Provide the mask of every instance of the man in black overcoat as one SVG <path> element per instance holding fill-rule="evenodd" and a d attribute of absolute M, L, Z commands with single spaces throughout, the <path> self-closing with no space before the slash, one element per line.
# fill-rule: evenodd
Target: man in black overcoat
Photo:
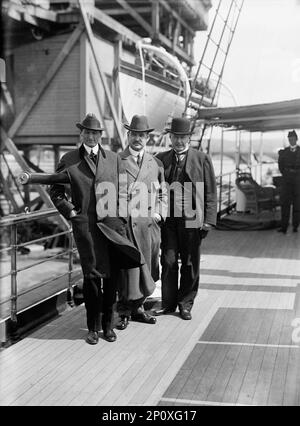
<path fill-rule="evenodd" d="M 100 313 L 102 312 L 102 327 L 104 338 L 110 342 L 116 341 L 116 335 L 113 329 L 112 321 L 113 317 L 113 305 L 116 299 L 117 282 L 119 270 L 139 266 L 140 264 L 140 253 L 127 238 L 126 231 L 126 218 L 118 218 L 119 184 L 119 177 L 122 173 L 121 166 L 121 161 L 117 154 L 109 151 L 104 151 L 100 144 L 101 140 L 102 129 L 99 120 L 92 114 L 88 114 L 82 122 L 76 124 L 80 131 L 80 147 L 65 154 L 61 159 L 56 171 L 57 181 L 70 184 L 71 194 L 71 201 L 67 196 L 64 183 L 54 183 L 50 189 L 50 196 L 58 211 L 67 219 L 71 221 L 75 240 L 80 257 L 84 277 L 83 286 L 83 291 L 87 316 L 88 335 L 86 341 L 90 344 L 96 344 L 98 340 L 98 333 L 100 329 Z"/>
<path fill-rule="evenodd" d="M 286 234 L 289 223 L 291 206 L 293 207 L 292 220 L 293 232 L 297 232 L 300 221 L 300 148 L 297 144 L 298 136 L 294 129 L 288 133 L 289 147 L 286 148 L 279 151 L 278 166 L 282 175 L 281 194 L 280 192 L 281 204 L 281 226 L 278 231 Z"/>
<path fill-rule="evenodd" d="M 194 149 L 190 147 L 190 121 L 185 118 L 173 118 L 170 130 L 172 149 L 158 154 L 157 157 L 162 161 L 165 171 L 165 179 L 169 186 L 169 213 L 167 219 L 162 225 L 162 252 L 161 256 L 162 270 L 162 309 L 155 312 L 159 315 L 175 312 L 178 305 L 180 316 L 185 320 L 190 320 L 192 307 L 197 293 L 199 284 L 200 250 L 201 241 L 216 222 L 217 206 L 216 180 L 212 163 L 209 155 Z M 181 261 L 180 282 L 178 287 L 179 256 Z"/>

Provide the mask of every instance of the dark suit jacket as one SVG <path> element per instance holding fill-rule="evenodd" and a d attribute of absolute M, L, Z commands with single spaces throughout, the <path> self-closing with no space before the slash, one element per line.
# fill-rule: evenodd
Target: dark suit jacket
<path fill-rule="evenodd" d="M 204 222 L 212 225 L 216 225 L 217 209 L 217 196 L 216 181 L 213 166 L 209 155 L 189 147 L 185 165 L 185 172 L 192 184 L 192 195 L 193 203 L 196 207 L 196 214 L 192 221 L 187 219 L 185 222 L 186 227 L 201 228 Z M 157 158 L 161 160 L 164 166 L 165 172 L 165 179 L 167 182 L 171 171 L 174 152 L 172 148 L 171 150 L 157 154 Z"/>
<path fill-rule="evenodd" d="M 278 166 L 281 173 L 283 177 L 283 180 L 292 181 L 296 181 L 300 184 L 300 146 L 297 146 L 295 152 L 291 152 L 290 147 L 288 147 L 279 151 Z"/>

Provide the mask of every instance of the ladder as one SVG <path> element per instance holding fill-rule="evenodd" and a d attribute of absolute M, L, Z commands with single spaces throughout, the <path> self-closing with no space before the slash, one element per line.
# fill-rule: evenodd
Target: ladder
<path fill-rule="evenodd" d="M 217 7 L 216 6 L 214 16 L 204 47 L 203 52 L 191 85 L 191 91 L 185 105 L 183 116 L 191 117 L 191 130 L 194 131 L 197 124 L 199 110 L 202 106 L 205 98 L 207 107 L 207 96 L 210 100 L 209 106 L 214 106 L 217 100 L 227 58 L 238 22 L 243 5 L 244 0 L 237 0 L 225 1 L 219 0 Z M 204 124 L 201 129 L 198 144 L 200 150 L 203 137 L 207 126 Z M 200 95 L 197 91 L 197 85 L 201 78 L 201 86 Z M 192 98 L 198 97 L 197 104 L 191 102 Z M 193 116 L 191 110 L 195 110 Z"/>

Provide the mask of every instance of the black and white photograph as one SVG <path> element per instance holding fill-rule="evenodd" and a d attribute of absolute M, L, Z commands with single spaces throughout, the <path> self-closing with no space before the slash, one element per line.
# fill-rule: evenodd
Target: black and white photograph
<path fill-rule="evenodd" d="M 64 407 L 71 423 L 77 423 L 79 413 L 71 407 L 79 407 L 89 424 L 105 423 L 183 422 L 200 425 L 203 407 L 256 406 L 300 406 L 300 0 L 1 0 L 0 106 L 0 407 Z M 55 410 L 31 420 L 55 421 Z"/>

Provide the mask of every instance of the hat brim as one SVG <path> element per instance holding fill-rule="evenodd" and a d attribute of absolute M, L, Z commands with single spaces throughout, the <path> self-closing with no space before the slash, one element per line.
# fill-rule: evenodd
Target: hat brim
<path fill-rule="evenodd" d="M 81 130 L 85 129 L 89 130 L 98 131 L 102 131 L 105 129 L 101 128 L 97 128 L 89 127 L 85 126 L 80 123 L 76 123 L 76 126 Z"/>
<path fill-rule="evenodd" d="M 154 128 L 142 129 L 136 129 L 132 128 L 128 125 L 127 124 L 123 124 L 123 125 L 127 130 L 137 132 L 145 132 L 149 133 L 155 130 Z"/>
<path fill-rule="evenodd" d="M 187 133 L 188 132 L 175 132 L 170 129 L 166 129 L 166 132 L 181 136 L 187 135 L 191 135 L 193 132 L 191 131 Z"/>

